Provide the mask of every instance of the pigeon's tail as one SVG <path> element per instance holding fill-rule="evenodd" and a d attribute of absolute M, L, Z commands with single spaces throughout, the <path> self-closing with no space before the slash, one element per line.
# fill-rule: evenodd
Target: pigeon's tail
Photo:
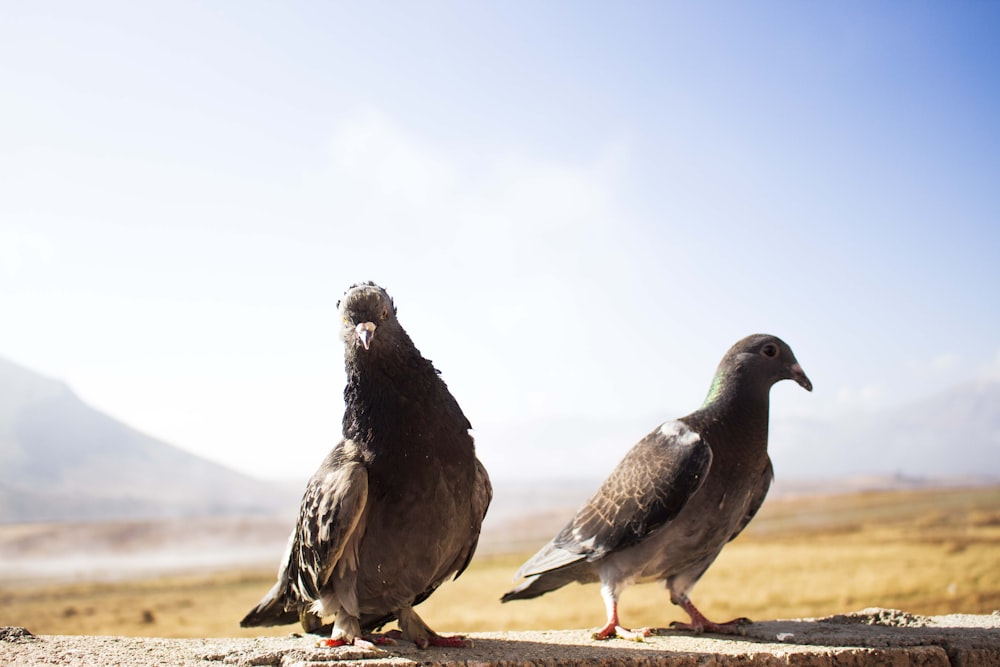
<path fill-rule="evenodd" d="M 534 598 L 558 589 L 572 582 L 588 583 L 598 581 L 599 577 L 593 565 L 587 562 L 582 562 L 575 565 L 531 576 L 518 586 L 502 596 L 501 602 L 508 602 L 514 600 Z"/>
<path fill-rule="evenodd" d="M 241 627 L 253 627 L 294 624 L 300 620 L 299 612 L 295 610 L 287 610 L 285 607 L 282 583 L 280 580 L 264 597 L 240 622 Z"/>

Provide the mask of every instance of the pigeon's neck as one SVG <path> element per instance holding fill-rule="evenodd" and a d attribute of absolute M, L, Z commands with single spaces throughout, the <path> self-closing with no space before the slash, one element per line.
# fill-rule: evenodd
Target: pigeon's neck
<path fill-rule="evenodd" d="M 432 444 L 443 424 L 463 424 L 465 433 L 471 427 L 432 364 L 417 353 L 408 355 L 400 354 L 368 355 L 361 352 L 348 358 L 346 365 L 347 383 L 344 390 L 345 408 L 343 419 L 343 435 L 357 443 L 364 450 L 374 451 L 403 446 L 409 448 Z"/>
<path fill-rule="evenodd" d="M 742 442 L 766 448 L 769 416 L 769 386 L 749 381 L 738 376 L 738 371 L 720 372 L 716 375 L 704 404 L 686 420 L 710 442 L 729 441 Z M 711 437 L 722 432 L 726 433 L 724 438 Z"/>

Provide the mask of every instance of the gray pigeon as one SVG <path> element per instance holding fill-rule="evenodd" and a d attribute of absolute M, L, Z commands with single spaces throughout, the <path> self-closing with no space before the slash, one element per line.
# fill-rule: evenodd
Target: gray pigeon
<path fill-rule="evenodd" d="M 618 600 L 625 587 L 634 581 L 665 581 L 673 602 L 690 614 L 691 623 L 675 623 L 674 628 L 737 634 L 747 618 L 716 624 L 703 617 L 687 595 L 727 543 L 745 528 L 762 504 L 774 475 L 767 451 L 770 386 L 783 379 L 792 379 L 810 392 L 813 388 L 788 345 L 773 335 L 752 335 L 736 343 L 721 361 L 703 406 L 688 416 L 662 424 L 633 447 L 596 492 L 556 536 L 520 568 L 516 576 L 528 578 L 503 596 L 502 601 L 534 598 L 572 582 L 599 582 L 607 610 L 607 624 L 593 635 L 600 640 L 616 636 L 636 640 L 651 633 L 648 629 L 633 631 L 619 626 Z"/>
<path fill-rule="evenodd" d="M 369 633 L 396 619 L 404 637 L 420 646 L 469 646 L 461 637 L 443 637 L 431 630 L 413 609 L 449 577 L 461 575 L 473 556 L 493 490 L 486 471 L 476 457 L 470 424 L 431 362 L 423 358 L 399 323 L 393 301 L 383 289 L 371 282 L 352 286 L 338 304 L 342 319 L 347 379 L 342 439 L 331 451 L 307 485 L 277 583 L 241 622 L 243 627 L 279 625 L 299 621 L 308 632 L 318 631 L 324 617 L 335 617 L 327 645 L 368 644 L 362 633 Z"/>

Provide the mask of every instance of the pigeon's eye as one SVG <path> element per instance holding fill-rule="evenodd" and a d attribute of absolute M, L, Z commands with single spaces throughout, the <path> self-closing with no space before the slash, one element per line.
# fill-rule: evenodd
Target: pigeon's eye
<path fill-rule="evenodd" d="M 388 307 L 384 305 L 381 317 L 382 321 L 388 317 Z"/>
<path fill-rule="evenodd" d="M 769 358 L 774 358 L 778 356 L 778 349 L 776 345 L 772 343 L 767 343 L 762 349 L 762 354 Z"/>

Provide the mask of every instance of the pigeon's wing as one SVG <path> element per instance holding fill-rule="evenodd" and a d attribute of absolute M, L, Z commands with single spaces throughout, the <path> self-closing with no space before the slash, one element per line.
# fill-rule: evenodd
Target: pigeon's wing
<path fill-rule="evenodd" d="M 772 464 L 769 458 L 768 458 L 766 467 L 762 473 L 759 480 L 746 513 L 737 528 L 730 537 L 730 541 L 739 535 L 754 517 L 760 508 L 764 501 L 774 477 Z"/>
<path fill-rule="evenodd" d="M 362 463 L 353 455 L 354 445 L 350 440 L 345 440 L 330 454 L 308 483 L 303 498 L 289 558 L 289 584 L 300 600 L 316 600 L 358 529 L 363 530 L 362 519 L 368 497 L 368 474 Z"/>
<path fill-rule="evenodd" d="M 630 450 L 598 490 L 554 539 L 522 566 L 517 576 L 528 576 L 565 567 L 582 560 L 595 561 L 613 551 L 636 544 L 674 518 L 703 483 L 712 461 L 712 450 L 695 431 L 681 421 L 669 421 L 648 435 Z"/>
<path fill-rule="evenodd" d="M 475 481 L 470 509 L 470 518 L 473 529 L 473 534 L 466 548 L 460 556 L 459 563 L 454 578 L 456 579 L 464 572 L 471 560 L 477 547 L 481 531 L 481 526 L 492 498 L 493 490 L 487 471 L 480 461 L 476 459 Z"/>

